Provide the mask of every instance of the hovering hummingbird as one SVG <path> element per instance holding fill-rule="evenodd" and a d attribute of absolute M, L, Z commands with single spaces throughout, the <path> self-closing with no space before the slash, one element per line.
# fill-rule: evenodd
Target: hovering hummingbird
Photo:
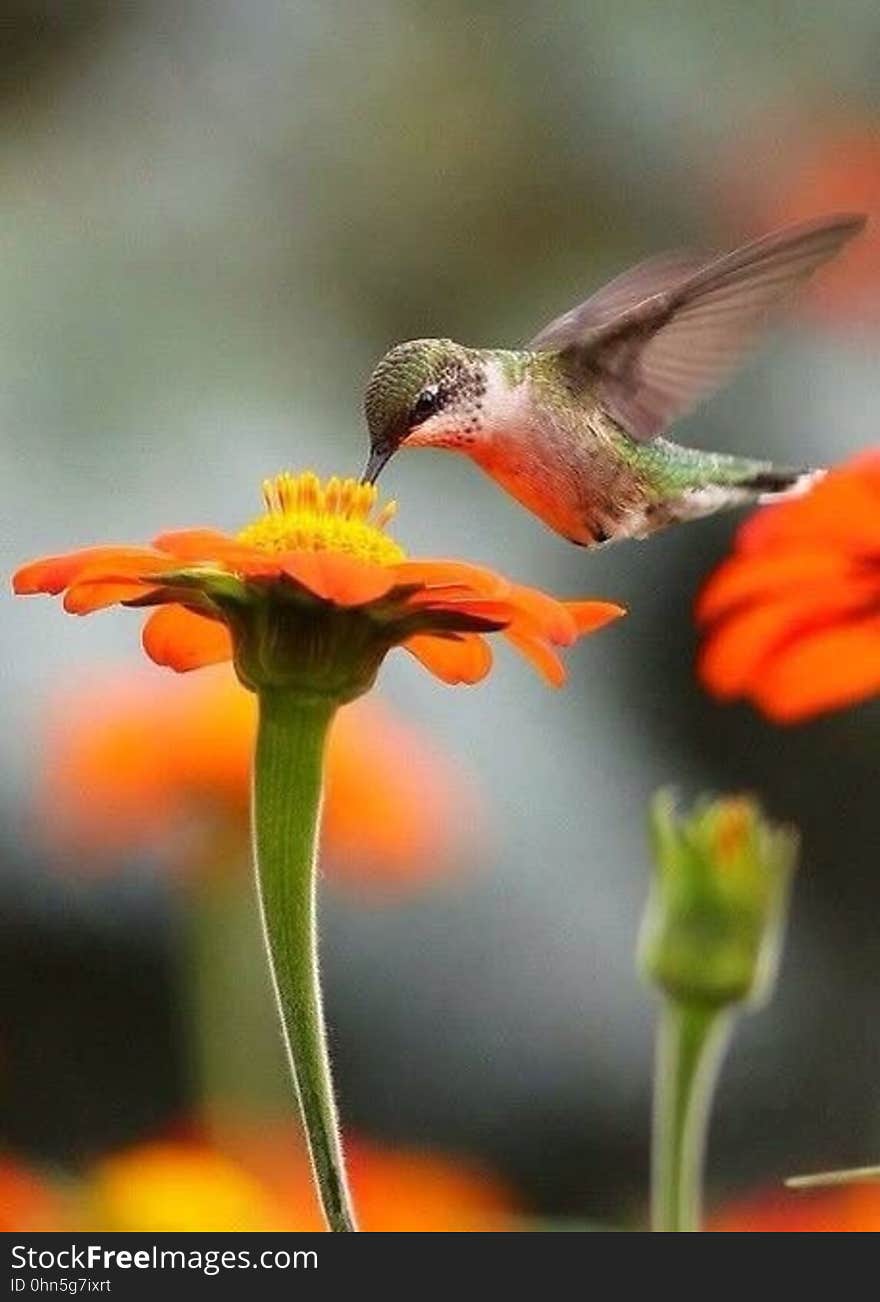
<path fill-rule="evenodd" d="M 747 351 L 761 327 L 795 287 L 831 258 L 866 224 L 863 214 L 836 214 L 788 227 L 719 257 L 680 252 L 655 257 L 622 274 L 585 301 L 551 322 L 522 350 L 468 348 L 449 339 L 421 339 L 398 344 L 377 364 L 365 392 L 365 410 L 372 448 L 363 478 L 372 483 L 399 447 L 435 447 L 462 452 L 555 531 L 578 545 L 591 546 L 625 538 L 643 538 L 668 525 L 800 488 L 817 472 L 784 469 L 767 462 L 688 448 L 662 437 L 669 426 L 720 384 Z"/>

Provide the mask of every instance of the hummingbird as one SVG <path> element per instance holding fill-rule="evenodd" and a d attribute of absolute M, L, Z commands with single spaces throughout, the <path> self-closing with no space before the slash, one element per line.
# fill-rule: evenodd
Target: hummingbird
<path fill-rule="evenodd" d="M 786 227 L 718 257 L 686 251 L 667 253 L 638 264 L 544 327 L 524 349 L 471 348 L 449 339 L 417 339 L 395 345 L 377 364 L 367 385 L 364 403 L 371 448 L 363 479 L 372 483 L 399 448 L 441 448 L 461 452 L 550 528 L 575 544 L 591 547 L 622 539 L 642 539 L 669 525 L 744 504 L 802 491 L 821 471 L 786 469 L 765 461 L 690 448 L 665 438 L 668 427 L 722 383 L 751 347 L 759 332 L 793 291 L 866 225 L 863 214 L 833 214 Z"/>

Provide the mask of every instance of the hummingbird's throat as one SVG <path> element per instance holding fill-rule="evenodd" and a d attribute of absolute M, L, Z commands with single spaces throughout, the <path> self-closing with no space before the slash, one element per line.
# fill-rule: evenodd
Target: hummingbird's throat
<path fill-rule="evenodd" d="M 351 479 L 332 478 L 324 485 L 312 471 L 297 475 L 285 472 L 264 481 L 262 488 L 265 512 L 239 532 L 238 540 L 269 553 L 296 551 L 343 553 L 372 564 L 393 565 L 405 559 L 405 551 L 383 531 L 396 512 L 396 503 L 391 501 L 377 511 L 378 491 L 374 486 Z"/>

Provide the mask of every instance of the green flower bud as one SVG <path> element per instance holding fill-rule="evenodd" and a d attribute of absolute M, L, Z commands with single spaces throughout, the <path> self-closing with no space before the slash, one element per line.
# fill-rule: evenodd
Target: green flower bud
<path fill-rule="evenodd" d="M 767 822 L 756 801 L 744 795 L 698 802 L 689 816 L 679 816 L 671 793 L 661 790 L 652 803 L 650 821 L 656 872 L 641 934 L 639 951 L 641 972 L 671 998 L 682 1003 L 721 1006 L 747 1001 L 754 1005 L 765 1001 L 771 993 L 781 948 L 790 884 L 797 858 L 798 838 L 795 830 Z"/>

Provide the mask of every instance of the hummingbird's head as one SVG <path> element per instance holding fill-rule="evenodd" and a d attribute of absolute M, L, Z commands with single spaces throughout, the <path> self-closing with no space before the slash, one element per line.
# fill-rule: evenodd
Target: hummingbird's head
<path fill-rule="evenodd" d="M 374 482 L 384 466 L 400 446 L 465 447 L 476 440 L 480 426 L 481 403 L 485 392 L 485 379 L 478 353 L 447 339 L 421 339 L 398 344 L 383 357 L 374 370 L 365 392 L 365 411 L 370 437 L 370 455 L 364 474 L 364 481 Z"/>

